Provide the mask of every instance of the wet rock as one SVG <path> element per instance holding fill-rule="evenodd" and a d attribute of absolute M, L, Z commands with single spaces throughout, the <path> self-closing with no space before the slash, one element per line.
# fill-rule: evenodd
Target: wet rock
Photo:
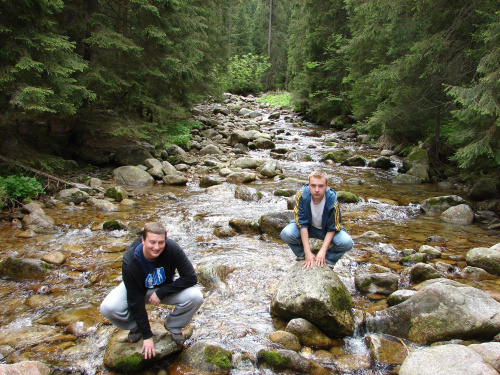
<path fill-rule="evenodd" d="M 485 293 L 477 289 L 447 279 L 433 279 L 421 284 L 418 292 L 403 303 L 388 308 L 367 319 L 367 329 L 374 333 L 384 333 L 403 338 L 422 345 L 456 338 L 467 339 L 482 339 L 492 337 L 500 331 L 500 304 Z"/>
<path fill-rule="evenodd" d="M 367 370 L 371 368 L 371 359 L 368 354 L 362 353 L 354 353 L 356 354 L 351 354 L 339 356 L 334 360 L 334 364 L 338 371 L 342 374 L 346 373 L 349 374 L 355 373 L 361 370 Z"/>
<path fill-rule="evenodd" d="M 357 242 L 368 243 L 378 243 L 382 241 L 384 237 L 378 233 L 377 233 L 373 231 L 368 231 L 358 236 L 353 236 L 353 240 Z"/>
<path fill-rule="evenodd" d="M 313 374 L 320 366 L 310 360 L 308 360 L 294 351 L 285 349 L 278 349 L 276 350 L 260 350 L 257 354 L 257 359 L 259 366 L 266 367 L 279 371 L 291 370 L 297 373 Z"/>
<path fill-rule="evenodd" d="M 81 203 L 87 201 L 89 197 L 89 194 L 83 191 L 78 188 L 73 188 L 69 189 L 64 189 L 60 191 L 56 194 L 56 198 L 66 204 L 73 203 L 76 205 Z"/>
<path fill-rule="evenodd" d="M 265 163 L 259 170 L 260 174 L 268 178 L 272 178 L 278 175 L 283 173 L 281 165 L 278 161 L 274 160 L 270 160 Z"/>
<path fill-rule="evenodd" d="M 260 228 L 258 223 L 254 221 L 249 219 L 244 219 L 239 218 L 235 219 L 230 219 L 229 222 L 229 226 L 239 233 L 258 234 L 260 233 Z"/>
<path fill-rule="evenodd" d="M 183 373 L 203 374 L 218 375 L 229 374 L 231 367 L 232 353 L 217 344 L 206 341 L 199 341 L 187 349 L 185 351 L 179 361 L 179 366 L 183 369 Z"/>
<path fill-rule="evenodd" d="M 237 232 L 232 228 L 230 227 L 226 227 L 221 226 L 214 228 L 213 234 L 217 236 L 217 237 L 224 238 L 233 237 L 237 235 Z"/>
<path fill-rule="evenodd" d="M 104 196 L 110 198 L 114 199 L 116 202 L 120 202 L 124 199 L 125 199 L 129 197 L 127 192 L 123 187 L 119 186 L 111 186 L 105 190 Z"/>
<path fill-rule="evenodd" d="M 388 295 L 397 290 L 398 286 L 399 276 L 391 272 L 383 272 L 385 273 L 380 273 L 364 274 L 356 275 L 355 279 L 355 283 L 357 290 L 373 294 L 381 294 Z"/>
<path fill-rule="evenodd" d="M 156 356 L 149 360 L 145 360 L 143 355 L 140 353 L 142 348 L 142 340 L 136 343 L 127 343 L 127 336 L 129 331 L 125 330 L 119 330 L 111 336 L 106 349 L 104 357 L 104 365 L 109 369 L 113 371 L 128 373 L 140 371 L 148 364 L 159 361 L 181 351 L 182 347 L 174 342 L 161 323 L 154 322 L 150 324 L 154 335 L 153 337 L 155 348 Z"/>
<path fill-rule="evenodd" d="M 354 194 L 350 192 L 344 191 L 338 191 L 337 194 L 337 198 L 340 203 L 358 203 L 359 201 L 359 197 Z"/>
<path fill-rule="evenodd" d="M 472 349 L 482 356 L 484 361 L 490 365 L 498 372 L 500 372 L 500 342 L 488 342 L 490 343 L 475 344 L 469 345 L 468 348 Z"/>
<path fill-rule="evenodd" d="M 218 146 L 211 144 L 204 146 L 200 151 L 199 150 L 200 155 L 208 155 L 221 154 L 223 153 Z"/>
<path fill-rule="evenodd" d="M 296 192 L 296 190 L 294 189 L 278 189 L 273 192 L 273 195 L 277 196 L 288 197 L 294 197 Z M 292 202 L 295 202 L 295 199 L 292 199 Z M 292 207 L 293 209 L 293 206 Z"/>
<path fill-rule="evenodd" d="M 233 369 L 237 370 L 235 373 L 239 372 L 248 374 L 252 374 L 257 373 L 254 363 L 253 357 L 251 354 L 244 352 L 242 353 L 238 352 L 233 354 L 232 363 Z"/>
<path fill-rule="evenodd" d="M 117 220 L 107 220 L 109 221 L 105 221 L 102 225 L 102 229 L 108 231 L 118 230 L 122 230 L 125 229 L 125 226 L 121 221 Z"/>
<path fill-rule="evenodd" d="M 345 161 L 349 158 L 352 157 L 352 150 L 348 149 L 343 149 L 341 150 L 337 150 L 331 151 L 323 155 L 323 159 L 326 160 L 331 160 L 335 162 L 336 163 L 340 163 Z"/>
<path fill-rule="evenodd" d="M 498 194 L 494 179 L 490 178 L 480 178 L 474 185 L 471 189 L 469 193 L 469 198 L 476 201 L 483 201 L 489 199 L 495 198 Z"/>
<path fill-rule="evenodd" d="M 64 263 L 66 259 L 66 257 L 63 253 L 56 251 L 57 252 L 52 252 L 44 255 L 40 258 L 44 261 L 48 263 L 53 264 L 60 265 Z"/>
<path fill-rule="evenodd" d="M 37 212 L 33 212 L 24 217 L 22 221 L 22 225 L 25 230 L 31 230 L 37 233 L 55 233 L 58 229 L 56 225 L 54 220 L 49 216 L 45 214 L 41 214 Z"/>
<path fill-rule="evenodd" d="M 489 248 L 480 247 L 469 250 L 466 255 L 466 261 L 469 266 L 481 268 L 491 274 L 500 275 L 500 243 L 499 243 Z"/>
<path fill-rule="evenodd" d="M 316 267 L 307 271 L 302 268 L 301 262 L 297 262 L 280 282 L 271 301 L 271 313 L 287 321 L 296 318 L 302 318 L 312 323 L 328 336 L 333 337 L 342 337 L 352 334 L 354 330 L 354 324 L 351 297 L 347 289 L 335 272 L 328 267 Z"/>
<path fill-rule="evenodd" d="M 107 212 L 111 212 L 115 211 L 119 208 L 116 206 L 111 202 L 105 199 L 100 199 L 92 197 L 90 197 L 88 201 L 88 204 L 93 207 L 94 207 L 100 211 Z"/>
<path fill-rule="evenodd" d="M 9 335 L 0 335 L 0 346 L 7 345 L 17 348 L 17 349 L 26 347 L 35 346 L 43 342 L 48 343 L 58 341 L 61 336 L 61 330 L 45 325 L 25 325 L 15 329 L 9 329 Z"/>
<path fill-rule="evenodd" d="M 241 157 L 237 159 L 232 163 L 232 166 L 236 168 L 247 169 L 257 169 L 263 166 L 266 162 L 263 160 L 253 158 L 249 157 Z"/>
<path fill-rule="evenodd" d="M 497 276 L 491 274 L 484 270 L 484 269 L 476 267 L 466 266 L 461 272 L 461 274 L 464 279 L 481 281 L 482 280 L 492 280 L 497 278 Z"/>
<path fill-rule="evenodd" d="M 226 288 L 225 281 L 227 277 L 234 269 L 223 265 L 218 265 L 209 264 L 198 267 L 197 272 L 198 278 L 200 283 L 205 287 L 209 289 L 217 289 L 221 290 Z"/>
<path fill-rule="evenodd" d="M 27 230 L 22 231 L 16 234 L 16 237 L 21 238 L 31 238 L 36 237 L 36 233 L 35 231 L 31 229 L 27 229 Z"/>
<path fill-rule="evenodd" d="M 271 150 L 276 148 L 276 147 L 275 143 L 271 140 L 266 138 L 260 137 L 253 141 L 248 143 L 248 148 L 252 150 L 259 149 L 267 149 Z"/>
<path fill-rule="evenodd" d="M 327 336 L 313 324 L 306 320 L 301 318 L 297 318 L 289 321 L 286 327 L 286 331 L 294 335 L 298 338 L 301 345 L 309 347 L 322 348 L 326 349 L 331 347 L 339 343 L 332 339 Z"/>
<path fill-rule="evenodd" d="M 19 363 L 11 364 L 0 364 L 0 375 L 48 375 L 52 373 L 50 367 L 43 363 L 38 361 L 24 361 Z"/>
<path fill-rule="evenodd" d="M 233 172 L 227 176 L 227 182 L 237 184 L 241 184 L 256 181 L 257 177 L 255 173 L 247 172 Z"/>
<path fill-rule="evenodd" d="M 364 157 L 360 156 L 355 156 L 351 157 L 342 162 L 341 161 L 341 165 L 346 166 L 359 166 L 364 167 L 366 164 L 366 160 Z"/>
<path fill-rule="evenodd" d="M 440 217 L 444 221 L 450 223 L 466 225 L 472 224 L 474 220 L 474 213 L 470 206 L 466 204 L 462 204 L 455 206 L 451 207 L 442 213 Z"/>
<path fill-rule="evenodd" d="M 218 185 L 222 183 L 222 182 L 215 179 L 211 177 L 207 176 L 208 177 L 204 177 L 200 178 L 199 185 L 200 187 L 205 188 L 212 186 Z"/>
<path fill-rule="evenodd" d="M 269 235 L 274 237 L 278 237 L 283 229 L 293 218 L 293 211 L 286 210 L 288 211 L 274 212 L 267 214 L 261 216 L 259 220 L 259 225 L 262 232 Z"/>
<path fill-rule="evenodd" d="M 235 190 L 234 196 L 236 199 L 240 199 L 246 201 L 259 201 L 262 197 L 262 193 L 259 192 L 258 193 L 256 189 L 243 185 L 239 186 L 237 186 Z"/>
<path fill-rule="evenodd" d="M 402 364 L 409 353 L 408 345 L 404 343 L 404 341 L 394 336 L 377 334 L 370 334 L 365 337 L 365 341 L 370 351 L 370 357 L 380 364 L 395 365 Z"/>
<path fill-rule="evenodd" d="M 419 263 L 425 263 L 427 260 L 427 254 L 423 253 L 415 253 L 403 257 L 399 260 L 399 264 L 406 266 L 412 266 Z"/>
<path fill-rule="evenodd" d="M 413 266 L 409 269 L 410 283 L 417 284 L 427 280 L 434 279 L 442 277 L 441 276 L 440 272 L 435 269 L 432 265 L 423 263 L 418 263 Z"/>
<path fill-rule="evenodd" d="M 135 186 L 152 186 L 154 183 L 154 178 L 148 173 L 140 168 L 136 166 L 127 165 L 117 168 L 113 171 L 113 175 L 115 180 L 118 185 Z"/>
<path fill-rule="evenodd" d="M 311 156 L 307 153 L 305 152 L 295 151 L 288 154 L 287 153 L 286 159 L 290 161 L 310 161 L 312 160 Z"/>
<path fill-rule="evenodd" d="M 116 152 L 114 158 L 115 163 L 121 166 L 136 166 L 144 163 L 146 159 L 152 158 L 151 154 L 145 147 L 138 145 L 132 145 L 130 146 L 121 146 Z"/>
<path fill-rule="evenodd" d="M 420 207 L 422 211 L 428 214 L 434 215 L 435 214 L 439 214 L 454 206 L 462 204 L 467 204 L 467 202 L 462 198 L 456 195 L 449 195 L 447 196 L 442 196 L 430 198 L 426 199 L 422 202 Z"/>
<path fill-rule="evenodd" d="M 231 133 L 231 134 L 228 139 L 228 143 L 230 146 L 234 146 L 237 144 L 247 145 L 250 142 L 251 138 L 251 134 L 243 130 L 238 130 L 238 129 Z"/>
<path fill-rule="evenodd" d="M 412 175 L 406 174 L 398 174 L 392 179 L 392 183 L 397 184 L 406 184 L 413 185 L 420 184 L 422 183 L 422 179 L 418 177 Z"/>
<path fill-rule="evenodd" d="M 137 202 L 131 199 L 123 199 L 120 203 L 120 205 L 124 206 L 133 207 L 131 206 L 136 206 L 137 204 Z"/>
<path fill-rule="evenodd" d="M 388 306 L 392 306 L 396 305 L 405 301 L 417 293 L 417 291 L 411 290 L 397 290 L 389 295 L 387 299 L 387 302 Z"/>
<path fill-rule="evenodd" d="M 173 175 L 179 175 L 179 173 L 175 167 L 170 163 L 168 161 L 164 161 L 161 163 L 161 167 L 164 175 L 168 176 Z"/>
<path fill-rule="evenodd" d="M 144 165 L 148 168 L 147 171 L 155 180 L 159 180 L 163 177 L 164 173 L 162 167 L 162 162 L 154 158 L 149 158 L 144 161 Z"/>
<path fill-rule="evenodd" d="M 28 213 L 36 212 L 40 214 L 45 214 L 45 213 L 43 209 L 43 204 L 40 202 L 35 202 L 37 201 L 26 204 L 24 204 L 21 209 L 22 212 L 25 213 L 30 214 Z"/>
<path fill-rule="evenodd" d="M 462 345 L 452 344 L 443 345 L 425 348 L 411 352 L 405 360 L 400 368 L 399 375 L 431 374 L 436 375 L 447 375 L 451 374 L 458 375 L 498 375 L 498 372 L 485 362 L 481 356 L 472 349 Z"/>
<path fill-rule="evenodd" d="M 12 258 L 10 257 L 3 260 L 0 264 L 0 276 L 4 277 L 8 277 L 13 280 L 17 281 L 34 280 L 43 280 L 45 277 L 45 270 L 43 265 L 40 261 L 32 259 L 24 259 Z"/>
<path fill-rule="evenodd" d="M 162 180 L 165 185 L 179 186 L 183 186 L 187 184 L 188 180 L 187 178 L 178 174 L 174 174 L 176 175 L 167 175 L 163 176 Z"/>
<path fill-rule="evenodd" d="M 441 256 L 441 251 L 434 247 L 427 245 L 423 245 L 419 248 L 418 252 L 421 253 L 423 253 L 427 255 L 427 259 L 433 259 L 440 258 Z"/>
<path fill-rule="evenodd" d="M 390 169 L 395 167 L 396 165 L 392 162 L 390 158 L 383 156 L 380 157 L 374 160 L 369 161 L 368 166 L 373 168 L 386 169 Z"/>
<path fill-rule="evenodd" d="M 272 342 L 281 345 L 285 349 L 292 350 L 297 352 L 301 349 L 301 345 L 298 337 L 294 334 L 290 332 L 284 331 L 278 331 L 271 333 L 269 337 Z"/>
<path fill-rule="evenodd" d="M 430 181 L 429 172 L 429 165 L 417 164 L 410 168 L 406 173 L 408 175 L 414 176 L 421 179 L 424 182 L 428 182 Z"/>
<path fill-rule="evenodd" d="M 238 143 L 234 145 L 233 150 L 235 154 L 239 155 L 246 154 L 248 151 L 248 146 L 241 143 Z"/>

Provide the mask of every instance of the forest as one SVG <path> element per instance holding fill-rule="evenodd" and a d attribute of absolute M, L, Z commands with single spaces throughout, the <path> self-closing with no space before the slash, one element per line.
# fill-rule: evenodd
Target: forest
<path fill-rule="evenodd" d="M 496 174 L 500 165 L 500 4 L 497 0 L 211 0 L 0 0 L 0 154 L 48 172 L 63 168 L 67 159 L 84 160 L 97 166 L 100 162 L 86 142 L 108 142 L 110 148 L 116 140 L 139 139 L 161 147 L 173 142 L 189 148 L 189 129 L 198 125 L 188 121 L 191 107 L 204 100 L 219 100 L 223 91 L 244 95 L 258 95 L 268 92 L 290 92 L 290 106 L 310 121 L 340 129 L 353 127 L 389 148 L 420 145 L 426 148 L 438 173 L 445 175 L 451 165 L 462 176 L 469 179 L 478 174 Z"/>

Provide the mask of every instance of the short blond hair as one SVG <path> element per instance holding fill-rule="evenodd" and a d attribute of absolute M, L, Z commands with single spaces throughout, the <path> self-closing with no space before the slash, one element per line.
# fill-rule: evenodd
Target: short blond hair
<path fill-rule="evenodd" d="M 311 172 L 308 177 L 308 181 L 310 181 L 311 177 L 318 178 L 325 178 L 327 186 L 328 184 L 328 174 L 325 172 L 321 170 L 316 170 L 312 172 Z"/>
<path fill-rule="evenodd" d="M 164 225 L 158 222 L 151 222 L 145 224 L 142 235 L 143 239 L 146 239 L 148 233 L 151 233 L 161 235 L 166 235 L 167 231 Z"/>

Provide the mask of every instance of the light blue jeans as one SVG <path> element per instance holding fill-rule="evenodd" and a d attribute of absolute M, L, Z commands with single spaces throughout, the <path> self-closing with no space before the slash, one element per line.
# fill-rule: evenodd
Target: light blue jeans
<path fill-rule="evenodd" d="M 348 251 L 353 247 L 353 243 L 352 239 L 345 229 L 343 227 L 340 232 L 336 232 L 332 240 L 332 246 L 328 248 L 326 255 L 326 262 L 333 265 Z M 301 258 L 305 257 L 304 249 L 300 235 L 300 230 L 293 219 L 281 232 L 280 236 L 284 243 L 288 244 L 288 245 L 296 256 L 296 257 Z M 311 226 L 308 228 L 309 238 L 315 238 L 324 240 L 326 233 L 321 230 Z"/>
<path fill-rule="evenodd" d="M 192 318 L 203 302 L 203 296 L 199 287 L 193 286 L 182 291 L 165 297 L 161 301 L 162 304 L 171 305 L 175 306 L 173 311 L 167 316 L 166 323 L 166 328 L 173 333 L 180 333 L 181 329 L 188 325 Z M 113 289 L 103 301 L 100 307 L 101 314 L 109 320 L 113 324 L 121 329 L 128 330 L 134 329 L 137 325 L 129 310 L 127 300 L 127 289 L 122 281 L 118 286 Z M 148 290 L 144 302 L 148 303 L 149 297 L 159 288 L 153 288 Z"/>

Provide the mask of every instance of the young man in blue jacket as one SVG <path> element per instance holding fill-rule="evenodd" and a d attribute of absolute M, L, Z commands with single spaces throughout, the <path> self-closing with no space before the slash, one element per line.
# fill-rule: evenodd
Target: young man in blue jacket
<path fill-rule="evenodd" d="M 153 222 L 145 225 L 142 235 L 131 244 L 123 257 L 122 266 L 122 282 L 103 300 L 100 309 L 103 316 L 120 329 L 130 330 L 128 337 L 128 342 L 138 342 L 142 337 L 144 358 L 149 359 L 155 356 L 154 342 L 146 308 L 146 302 L 156 306 L 161 303 L 175 306 L 173 311 L 167 317 L 163 326 L 171 333 L 172 340 L 181 346 L 184 340 L 181 329 L 188 325 L 192 318 L 203 302 L 203 297 L 200 289 L 196 287 L 197 281 L 197 276 L 191 263 L 184 252 L 178 244 L 167 237 L 167 230 L 161 223 Z"/>
<path fill-rule="evenodd" d="M 309 183 L 302 188 L 295 196 L 294 218 L 281 232 L 281 239 L 292 249 L 298 260 L 304 260 L 303 269 L 308 270 L 315 266 L 322 267 L 326 264 L 332 268 L 342 255 L 353 247 L 353 241 L 341 224 L 341 213 L 335 191 L 328 186 L 328 175 L 323 171 L 313 171 L 309 176 Z M 316 255 L 312 253 L 309 242 L 309 238 L 317 238 L 323 240 L 322 246 Z"/>

